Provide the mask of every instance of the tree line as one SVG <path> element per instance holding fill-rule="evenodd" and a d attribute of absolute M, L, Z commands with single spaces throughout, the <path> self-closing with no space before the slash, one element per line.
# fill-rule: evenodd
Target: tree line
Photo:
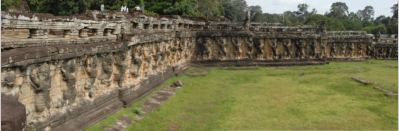
<path fill-rule="evenodd" d="M 374 8 L 371 6 L 367 6 L 363 9 L 356 12 L 349 12 L 349 7 L 343 2 L 336 2 L 331 5 L 329 12 L 322 14 L 318 14 L 316 9 L 309 10 L 309 6 L 306 4 L 299 4 L 297 11 L 287 11 L 282 14 L 277 14 L 263 13 L 260 6 L 250 6 L 251 10 L 252 17 L 252 21 L 259 22 L 282 23 L 285 25 L 293 26 L 298 25 L 314 25 L 318 24 L 323 20 L 326 24 L 328 30 L 334 30 L 338 31 L 343 30 L 363 30 L 373 34 L 398 34 L 398 4 L 395 4 L 390 8 L 392 12 L 392 16 L 385 16 L 383 15 L 375 17 L 374 14 Z"/>
<path fill-rule="evenodd" d="M 31 12 L 40 13 L 51 13 L 55 15 L 59 15 L 64 16 L 70 15 L 78 13 L 83 13 L 88 10 L 100 10 L 101 4 L 104 4 L 106 10 L 112 10 L 116 11 L 120 10 L 121 6 L 126 6 L 131 9 L 133 9 L 137 6 L 144 7 L 146 13 L 162 15 L 178 15 L 191 16 L 211 18 L 220 18 L 225 16 L 234 21 L 240 21 L 244 19 L 245 15 L 245 9 L 248 7 L 245 0 L 2 0 L 2 10 L 7 10 L 13 7 L 19 7 L 21 1 L 25 1 L 28 5 Z"/>
<path fill-rule="evenodd" d="M 12 7 L 20 5 L 22 1 L 26 1 L 30 11 L 38 13 L 51 13 L 57 15 L 70 15 L 78 13 L 83 13 L 88 10 L 100 10 L 101 4 L 104 4 L 106 10 L 120 10 L 120 7 L 125 5 L 129 8 L 133 9 L 137 6 L 144 7 L 146 14 L 157 15 L 177 15 L 203 17 L 210 19 L 227 19 L 233 21 L 244 21 L 248 8 L 251 12 L 251 20 L 254 22 L 258 22 L 281 23 L 288 26 L 303 25 L 315 25 L 323 21 L 326 23 L 328 30 L 363 30 L 375 34 L 379 33 L 386 34 L 397 34 L 398 24 L 398 4 L 394 4 L 391 8 L 392 12 L 392 16 L 374 16 L 374 8 L 371 6 L 367 6 L 363 9 L 356 12 L 349 12 L 348 6 L 343 2 L 336 2 L 332 4 L 329 11 L 324 14 L 318 14 L 316 9 L 309 10 L 309 6 L 306 4 L 299 4 L 297 11 L 287 11 L 281 14 L 274 14 L 263 12 L 261 6 L 248 6 L 245 0 L 6 0 L 2 0 L 2 10 L 7 10 Z"/>

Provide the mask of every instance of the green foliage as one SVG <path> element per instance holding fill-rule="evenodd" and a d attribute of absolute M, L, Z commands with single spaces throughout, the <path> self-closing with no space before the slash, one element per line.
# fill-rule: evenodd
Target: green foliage
<path fill-rule="evenodd" d="M 326 22 L 327 30 L 345 30 L 345 26 L 342 22 L 341 20 L 334 18 L 326 16 L 315 14 L 317 15 L 313 15 L 304 23 L 306 24 L 313 25 L 317 25 L 321 23 L 322 21 Z"/>
<path fill-rule="evenodd" d="M 148 10 L 144 10 L 144 15 L 150 16 L 157 17 L 160 15 L 156 13 Z"/>
<path fill-rule="evenodd" d="M 245 20 L 246 15 L 247 5 L 245 0 L 222 0 L 222 2 L 224 9 L 224 13 L 225 17 L 226 17 L 233 21 L 241 21 Z"/>
<path fill-rule="evenodd" d="M 300 25 L 302 24 L 300 18 L 296 16 L 298 15 L 295 14 L 295 12 L 287 11 L 285 12 L 284 13 L 282 17 L 283 17 L 283 23 L 290 26 Z"/>
<path fill-rule="evenodd" d="M 156 13 L 162 15 L 186 15 L 190 16 L 196 14 L 197 12 L 195 6 L 196 8 L 196 1 L 194 0 L 148 0 L 146 1 L 145 2 L 145 9 Z"/>
<path fill-rule="evenodd" d="M 328 15 L 333 17 L 342 19 L 346 17 L 349 12 L 348 11 L 349 8 L 348 7 L 346 4 L 347 3 L 341 2 L 336 2 L 331 5 L 330 13 Z"/>
<path fill-rule="evenodd" d="M 251 21 L 260 22 L 263 20 L 264 20 L 263 14 L 262 12 L 262 8 L 259 6 L 249 6 L 249 8 L 251 12 L 250 15 L 251 13 Z"/>
<path fill-rule="evenodd" d="M 136 107 L 134 108 L 133 109 L 133 113 L 137 114 L 138 115 L 142 115 L 143 113 L 144 112 L 140 109 L 142 108 Z"/>
<path fill-rule="evenodd" d="M 30 8 L 33 12 L 42 13 L 51 13 L 57 15 L 71 15 L 77 13 L 81 13 L 87 10 L 88 9 L 92 1 L 90 0 L 31 0 L 27 2 Z"/>
<path fill-rule="evenodd" d="M 394 4 L 391 8 L 391 9 L 393 13 L 393 18 L 396 18 L 397 20 L 398 16 L 398 4 Z"/>
<path fill-rule="evenodd" d="M 66 16 L 67 15 L 71 15 L 77 13 L 82 13 L 87 10 L 89 6 L 91 1 L 89 0 L 78 0 L 74 1 L 70 0 L 69 1 L 59 0 L 50 0 L 48 4 L 53 6 L 50 9 L 49 7 L 49 12 L 50 12 L 57 15 L 62 15 Z"/>
<path fill-rule="evenodd" d="M 374 11 L 373 7 L 371 6 L 366 6 L 363 10 L 359 10 L 356 15 L 357 15 L 360 20 L 364 23 L 366 24 L 371 22 L 373 21 Z"/>
<path fill-rule="evenodd" d="M 398 34 L 398 20 L 399 19 L 395 18 L 393 19 L 392 19 L 390 23 L 387 25 L 385 26 L 387 26 L 387 30 L 389 34 Z"/>
<path fill-rule="evenodd" d="M 104 4 L 106 10 L 120 10 L 121 6 L 125 5 L 129 8 L 133 8 L 137 5 L 143 4 L 143 0 L 29 0 L 28 2 L 29 8 L 30 6 L 31 11 L 39 13 L 51 13 L 57 15 L 70 15 L 78 13 L 83 13 L 87 10 L 91 9 L 100 10 L 101 3 L 102 4 Z"/>
<path fill-rule="evenodd" d="M 1 0 L 1 9 L 2 11 L 6 11 L 11 7 L 15 7 L 21 4 L 21 0 Z"/>
<path fill-rule="evenodd" d="M 41 13 L 49 13 L 49 7 L 50 9 L 49 5 L 50 5 L 48 0 L 29 0 L 28 3 L 29 6 L 32 12 Z"/>
<path fill-rule="evenodd" d="M 387 33 L 387 29 L 386 29 L 385 25 L 381 24 L 379 25 L 370 25 L 363 28 L 363 30 L 373 34 L 377 34 L 379 33 L 383 34 Z"/>
<path fill-rule="evenodd" d="M 224 11 L 223 10 L 222 1 L 220 0 L 198 0 L 198 13 L 202 16 L 204 16 L 208 18 L 210 17 L 214 17 L 223 16 Z"/>
<path fill-rule="evenodd" d="M 344 30 L 361 30 L 363 27 L 363 25 L 361 21 L 346 19 L 345 20 L 341 20 L 341 22 L 342 22 L 344 26 Z"/>

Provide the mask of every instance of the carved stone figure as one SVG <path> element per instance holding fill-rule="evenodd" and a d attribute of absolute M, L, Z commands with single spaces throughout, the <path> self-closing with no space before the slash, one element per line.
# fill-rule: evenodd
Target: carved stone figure
<path fill-rule="evenodd" d="M 130 74 L 134 77 L 139 77 L 140 72 L 141 74 L 140 70 L 142 63 L 142 61 L 140 57 L 140 55 L 141 57 L 140 52 L 136 51 L 133 53 L 132 54 L 132 61 L 131 59 L 132 64 L 131 62 L 132 68 L 130 70 Z"/>
<path fill-rule="evenodd" d="M 321 58 L 323 58 L 327 57 L 326 48 L 326 43 L 323 43 L 323 41 L 320 45 L 320 50 Z"/>
<path fill-rule="evenodd" d="M 313 39 L 313 42 L 312 40 L 308 46 L 309 48 L 308 54 L 308 57 L 313 58 L 315 55 L 316 43 Z"/>
<path fill-rule="evenodd" d="M 290 52 L 291 48 L 291 43 L 289 41 L 285 41 L 283 42 L 284 52 L 284 56 L 289 59 L 291 58 L 291 50 Z"/>
<path fill-rule="evenodd" d="M 356 55 L 355 44 L 353 43 L 351 43 L 349 47 L 350 56 L 348 57 L 355 57 Z"/>
<path fill-rule="evenodd" d="M 254 51 L 253 40 L 249 38 L 248 37 L 248 42 L 246 43 L 245 44 L 247 48 L 246 57 L 250 59 L 254 58 L 252 55 Z"/>
<path fill-rule="evenodd" d="M 7 73 L 2 74 L 2 78 L 1 76 L 2 80 L 1 83 L 2 87 L 10 88 L 14 87 L 15 79 L 16 81 L 16 76 L 15 71 L 11 71 L 13 70 L 9 71 L 5 72 Z"/>
<path fill-rule="evenodd" d="M 360 56 L 363 56 L 363 52 L 362 45 L 361 44 L 357 44 L 357 48 L 358 54 L 356 55 Z"/>
<path fill-rule="evenodd" d="M 347 53 L 346 54 L 347 50 L 347 44 L 342 44 L 340 45 L 341 49 L 340 47 L 341 53 L 340 55 L 345 56 Z"/>
<path fill-rule="evenodd" d="M 89 77 L 87 82 L 85 86 L 85 89 L 89 91 L 88 93 L 88 97 L 91 98 L 93 97 L 92 91 L 93 85 L 96 79 L 97 75 L 97 56 L 95 55 L 93 56 L 88 56 L 84 61 L 84 69 L 88 76 Z"/>
<path fill-rule="evenodd" d="M 76 64 L 75 60 L 71 59 L 73 60 L 66 60 L 62 62 L 61 69 L 61 73 L 63 77 L 63 79 L 66 83 L 67 87 L 67 89 L 63 94 L 63 99 L 68 101 L 68 103 L 73 103 L 76 97 L 76 87 L 75 89 L 76 78 L 74 74 L 75 72 L 75 64 Z"/>
<path fill-rule="evenodd" d="M 273 59 L 278 59 L 278 55 L 280 54 L 278 54 L 277 45 L 277 40 L 273 40 L 272 43 L 272 53 Z"/>
<path fill-rule="evenodd" d="M 115 74 L 114 81 L 117 81 L 119 87 L 123 87 L 124 75 L 125 74 L 127 65 L 126 66 L 125 60 L 126 58 L 124 54 L 122 53 L 124 52 L 118 52 L 115 56 L 115 65 L 118 71 L 115 71 Z M 123 51 L 126 52 L 128 51 Z"/>
<path fill-rule="evenodd" d="M 232 40 L 235 51 L 236 57 L 239 58 L 240 58 L 240 57 L 242 53 L 241 44 L 237 39 L 234 39 Z"/>
<path fill-rule="evenodd" d="M 48 64 L 46 63 L 44 64 L 42 64 L 39 66 L 38 67 L 34 65 L 33 67 L 28 70 L 30 70 L 33 68 L 34 68 L 29 76 L 29 77 L 31 81 L 31 85 L 35 92 L 36 93 L 34 103 L 35 101 L 35 108 L 37 112 L 41 112 L 43 111 L 50 106 L 49 104 L 50 100 L 49 93 L 49 88 L 51 87 L 50 68 Z"/>
<path fill-rule="evenodd" d="M 334 42 L 331 46 L 330 56 L 333 57 L 337 56 L 336 55 L 336 45 Z"/>
<path fill-rule="evenodd" d="M 106 55 L 106 54 L 102 56 L 101 59 L 102 74 L 101 75 L 99 78 L 100 82 L 108 86 L 110 85 L 110 80 L 111 82 L 110 78 L 112 74 L 113 70 L 113 58 L 111 54 Z"/>
<path fill-rule="evenodd" d="M 262 43 L 261 44 L 260 39 L 254 39 L 253 44 L 254 44 L 253 48 L 254 47 L 253 51 L 254 49 L 254 56 L 257 58 L 261 58 L 261 57 L 263 54 L 264 43 Z"/>
<path fill-rule="evenodd" d="M 226 57 L 227 51 L 226 53 L 227 49 L 226 51 L 226 45 L 224 41 L 220 39 L 215 39 L 216 43 L 216 44 L 218 47 L 218 51 L 219 57 Z"/>
<path fill-rule="evenodd" d="M 373 57 L 374 57 L 374 51 L 371 44 L 367 46 L 367 55 Z"/>
<path fill-rule="evenodd" d="M 303 39 L 300 39 L 299 42 L 300 56 L 299 54 L 300 58 L 304 59 L 306 56 L 305 43 Z"/>

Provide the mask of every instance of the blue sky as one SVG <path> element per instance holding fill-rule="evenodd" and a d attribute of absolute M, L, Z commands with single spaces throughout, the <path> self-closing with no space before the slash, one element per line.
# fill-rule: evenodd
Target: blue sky
<path fill-rule="evenodd" d="M 261 6 L 263 11 L 269 13 L 281 13 L 285 11 L 290 10 L 292 11 L 297 10 L 297 5 L 301 3 L 305 3 L 309 5 L 309 11 L 311 11 L 315 7 L 319 14 L 323 14 L 329 10 L 332 3 L 340 1 L 340 2 L 344 2 L 348 5 L 349 9 L 349 11 L 357 12 L 357 10 L 364 9 L 365 6 L 370 5 L 374 7 L 375 12 L 375 16 L 383 15 L 390 16 L 392 15 L 390 7 L 394 4 L 398 2 L 397 0 L 246 0 L 248 5 L 259 5 Z"/>

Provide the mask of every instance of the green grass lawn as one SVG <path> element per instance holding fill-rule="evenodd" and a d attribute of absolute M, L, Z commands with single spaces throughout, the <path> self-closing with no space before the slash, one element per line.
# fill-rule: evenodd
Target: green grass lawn
<path fill-rule="evenodd" d="M 361 62 L 334 62 L 327 65 L 283 67 L 262 67 L 238 70 L 233 68 L 204 68 L 209 71 L 207 75 L 195 76 L 188 74 L 173 78 L 165 82 L 163 86 L 168 85 L 176 80 L 181 80 L 185 83 L 184 88 L 178 90 L 176 95 L 172 97 L 157 110 L 145 116 L 144 120 L 130 126 L 127 130 L 151 130 L 155 131 L 162 130 L 254 130 L 316 129 L 347 130 L 353 129 L 360 130 L 368 129 L 391 130 L 398 130 L 398 105 L 397 97 L 388 97 L 382 92 L 371 87 L 360 84 L 352 80 L 351 77 L 357 77 L 371 81 L 393 92 L 397 92 L 397 74 L 398 70 L 397 61 L 382 61 L 372 60 Z M 140 101 L 129 108 L 124 109 L 88 129 L 89 130 L 101 130 L 103 126 L 113 124 L 118 117 L 127 115 L 133 118 L 135 110 L 140 107 Z"/>

